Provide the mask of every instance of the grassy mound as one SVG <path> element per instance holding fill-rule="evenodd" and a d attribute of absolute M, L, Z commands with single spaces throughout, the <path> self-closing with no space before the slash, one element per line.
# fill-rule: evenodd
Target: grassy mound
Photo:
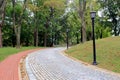
<path fill-rule="evenodd" d="M 120 74 L 120 38 L 119 36 L 117 37 L 111 37 L 103 39 L 96 40 L 96 48 L 97 62 L 99 67 L 107 69 L 115 72 L 119 72 Z M 93 58 L 93 46 L 92 41 L 89 41 L 83 44 L 81 44 L 74 46 L 67 51 L 66 52 L 67 54 L 73 57 L 88 63 L 92 64 Z"/>

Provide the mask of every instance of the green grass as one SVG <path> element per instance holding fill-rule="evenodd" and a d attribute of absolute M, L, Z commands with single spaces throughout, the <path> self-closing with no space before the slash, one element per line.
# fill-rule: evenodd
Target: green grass
<path fill-rule="evenodd" d="M 110 37 L 108 38 L 96 40 L 96 49 L 97 59 L 98 65 L 96 66 L 110 70 L 114 72 L 116 72 L 120 73 L 120 37 Z M 73 57 L 88 63 L 91 64 L 92 64 L 93 58 L 93 48 L 92 41 L 89 41 L 83 44 L 81 44 L 74 46 L 65 52 L 67 53 L 67 54 Z"/>
<path fill-rule="evenodd" d="M 4 48 L 0 48 L 0 63 L 2 61 L 9 56 L 13 54 L 15 54 L 19 52 L 31 49 L 35 49 L 35 47 L 23 47 L 19 49 L 18 49 L 11 47 L 2 47 Z"/>

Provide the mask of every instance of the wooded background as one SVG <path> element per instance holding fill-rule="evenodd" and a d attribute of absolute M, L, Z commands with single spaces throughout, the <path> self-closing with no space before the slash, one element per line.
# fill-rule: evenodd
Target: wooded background
<path fill-rule="evenodd" d="M 11 46 L 19 48 L 22 46 L 48 46 L 61 45 L 66 43 L 66 31 L 68 30 L 69 36 L 68 34 L 69 40 L 69 45 L 75 45 L 73 44 L 83 43 L 86 41 L 92 40 L 92 27 L 90 15 L 90 11 L 94 10 L 95 11 L 100 14 L 96 16 L 95 21 L 95 31 L 96 39 L 103 38 L 111 36 L 119 36 L 120 32 L 120 0 L 0 0 L 0 47 L 7 46 Z"/>

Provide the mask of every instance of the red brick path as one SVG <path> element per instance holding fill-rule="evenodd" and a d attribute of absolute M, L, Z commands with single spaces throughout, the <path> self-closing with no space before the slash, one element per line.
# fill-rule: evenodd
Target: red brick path
<path fill-rule="evenodd" d="M 21 52 L 20 52 L 17 54 L 11 56 L 6 59 L 0 63 L 0 80 L 19 80 L 18 68 L 19 64 L 21 58 L 26 55 L 37 50 L 41 50 L 39 49 L 32 49 L 34 50 L 29 50 Z"/>

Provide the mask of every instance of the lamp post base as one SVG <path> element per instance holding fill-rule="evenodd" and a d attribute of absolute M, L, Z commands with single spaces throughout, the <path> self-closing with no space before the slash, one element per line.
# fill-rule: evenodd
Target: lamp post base
<path fill-rule="evenodd" d="M 93 62 L 93 65 L 97 65 L 97 62 Z"/>

